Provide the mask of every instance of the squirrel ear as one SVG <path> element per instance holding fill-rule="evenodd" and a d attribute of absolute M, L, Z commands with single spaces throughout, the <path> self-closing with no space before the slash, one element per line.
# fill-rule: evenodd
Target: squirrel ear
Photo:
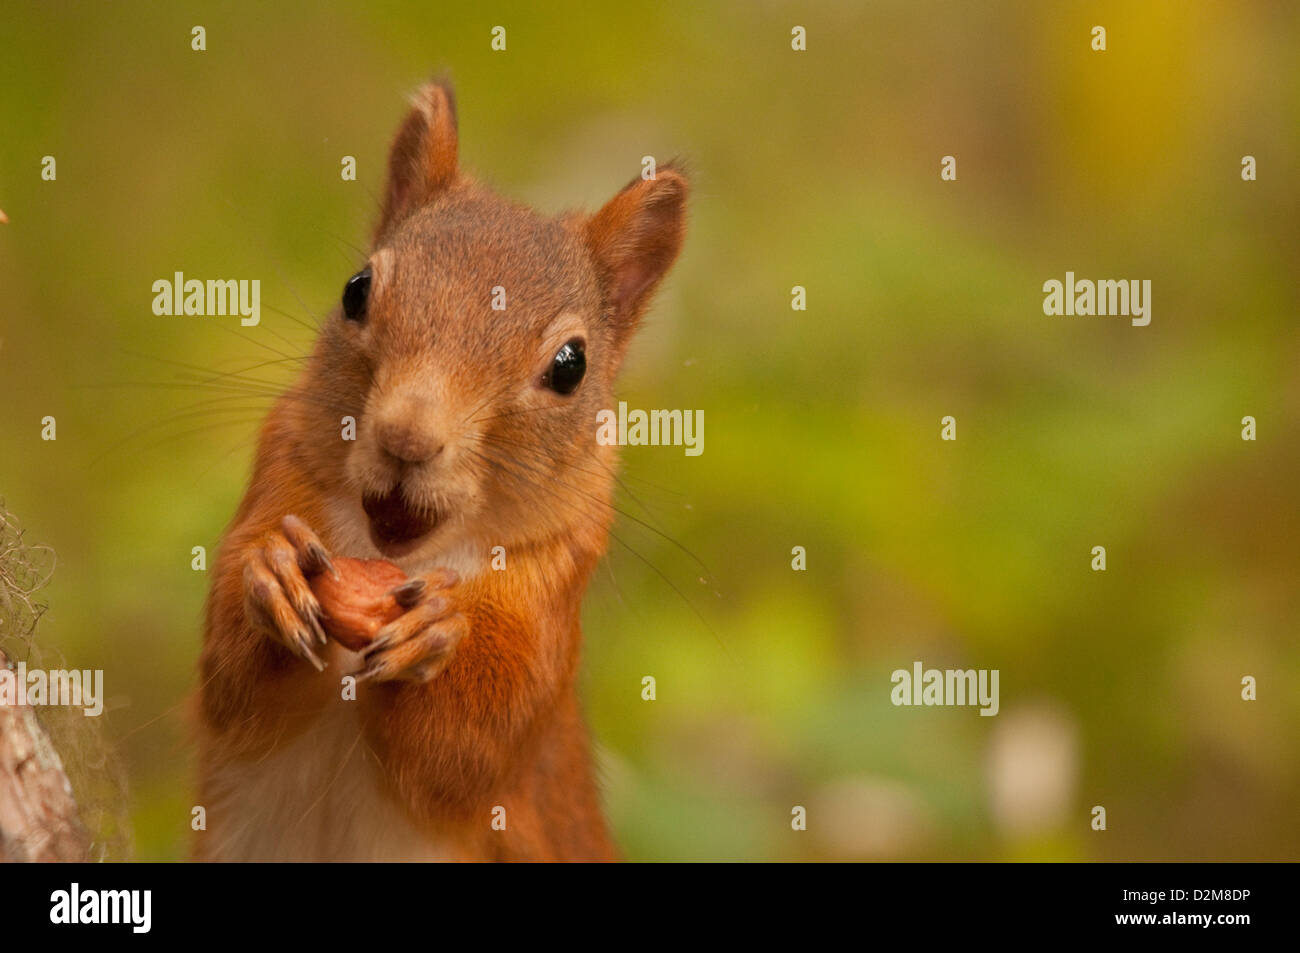
<path fill-rule="evenodd" d="M 677 166 L 660 167 L 655 178 L 634 180 L 587 221 L 585 231 L 587 243 L 593 254 L 604 285 L 607 302 L 613 307 L 618 325 L 626 332 L 634 327 L 654 290 L 677 256 L 683 240 L 685 228 L 685 209 L 688 187 L 687 179 Z"/>
<path fill-rule="evenodd" d="M 458 171 L 458 135 L 454 94 L 449 84 L 439 81 L 423 85 L 412 98 L 412 107 L 395 136 L 388 159 L 388 178 L 383 208 L 376 234 L 381 236 L 406 213 L 430 199 L 454 180 Z"/>

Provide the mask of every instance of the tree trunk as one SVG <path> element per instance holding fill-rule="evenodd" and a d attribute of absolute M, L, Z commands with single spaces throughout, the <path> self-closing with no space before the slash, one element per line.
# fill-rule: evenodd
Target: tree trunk
<path fill-rule="evenodd" d="M 60 759 L 30 706 L 6 705 L 0 701 L 0 862 L 83 861 L 88 860 L 88 839 L 79 817 L 76 803 Z M 8 658 L 0 650 L 0 667 L 12 668 Z"/>

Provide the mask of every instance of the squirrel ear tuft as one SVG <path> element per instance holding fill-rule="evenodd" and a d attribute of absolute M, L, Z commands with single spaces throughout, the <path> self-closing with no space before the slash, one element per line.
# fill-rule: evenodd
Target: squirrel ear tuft
<path fill-rule="evenodd" d="M 421 86 L 412 98 L 412 107 L 395 136 L 388 159 L 388 178 L 383 208 L 375 236 L 382 236 L 407 213 L 432 198 L 456 178 L 458 170 L 458 134 L 454 93 L 449 83 L 437 81 Z"/>
<path fill-rule="evenodd" d="M 604 285 L 607 301 L 613 308 L 620 330 L 626 333 L 635 327 L 653 292 L 677 256 L 684 238 L 688 181 L 678 166 L 668 165 L 659 168 L 654 179 L 635 179 L 586 222 L 586 242 L 593 254 Z"/>

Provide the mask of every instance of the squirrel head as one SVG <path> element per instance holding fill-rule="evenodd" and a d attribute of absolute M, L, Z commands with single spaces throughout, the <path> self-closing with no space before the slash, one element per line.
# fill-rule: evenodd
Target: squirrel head
<path fill-rule="evenodd" d="M 597 411 L 613 406 L 613 382 L 632 336 L 655 289 L 678 254 L 684 233 L 687 181 L 679 167 L 662 166 L 654 178 L 633 180 L 596 213 L 549 217 L 500 197 L 459 171 L 456 107 L 449 86 L 435 82 L 421 87 L 392 144 L 381 213 L 368 262 L 345 283 L 341 304 L 320 335 L 307 386 L 315 392 L 296 412 L 310 415 L 331 439 L 306 450 L 312 476 L 328 483 L 334 511 L 354 529 L 362 526 L 378 553 L 390 558 L 441 556 L 457 545 L 487 554 L 494 545 L 516 546 L 568 536 L 603 546 L 615 469 L 614 449 L 596 443 Z M 340 412 L 356 419 L 355 440 L 337 440 Z"/>

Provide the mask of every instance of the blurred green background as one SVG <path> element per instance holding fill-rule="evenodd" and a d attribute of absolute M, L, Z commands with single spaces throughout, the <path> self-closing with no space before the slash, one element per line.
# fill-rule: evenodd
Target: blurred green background
<path fill-rule="evenodd" d="M 0 287 L 0 493 L 29 534 L 59 555 L 39 636 L 74 666 L 105 668 L 111 710 L 101 721 L 127 776 L 131 858 L 184 858 L 193 793 L 184 706 L 193 687 L 207 574 L 190 570 L 192 546 L 214 547 L 240 498 L 265 397 L 221 401 L 221 373 L 281 386 L 364 253 L 389 140 L 418 81 L 447 68 L 458 86 L 463 168 L 546 211 L 597 206 L 639 171 L 642 155 L 687 158 L 695 186 L 688 244 L 632 352 L 619 395 L 634 407 L 703 408 L 706 452 L 690 459 L 677 448 L 627 448 L 624 510 L 665 534 L 624 518 L 586 604 L 585 694 L 619 841 L 629 859 L 1297 859 L 1300 855 L 1300 402 L 1297 263 L 1300 258 L 1300 10 L 1293 3 L 667 3 L 647 5 L 433 3 L 43 4 L 9 1 L 0 21 Z M 914 663 L 1001 671 L 1001 714 L 890 705 L 890 672 Z M 263 322 L 153 316 L 151 283 L 178 270 L 191 276 L 261 278 Z M 1153 322 L 1044 316 L 1041 284 L 1070 270 L 1081 277 L 1151 279 Z M 357 156 L 358 181 L 340 180 L 341 156 Z M 1107 546 L 1108 571 L 1090 571 L 1092 546 Z M 939 180 L 943 155 L 957 157 L 958 181 Z M 957 418 L 957 442 L 939 441 L 942 416 Z M 1093 24 L 1107 27 L 1107 52 L 1089 49 Z M 807 312 L 790 310 L 791 286 L 807 287 Z M 1242 676 L 1258 678 L 1259 700 L 1240 700 Z M 102 768 L 72 765 L 84 793 Z M 1090 830 L 1091 806 L 1107 808 L 1108 831 Z M 807 52 L 790 50 L 793 25 L 807 27 Z M 1240 179 L 1245 154 L 1258 158 L 1258 182 Z M 808 831 L 791 830 L 792 806 L 808 808 Z M 40 440 L 42 416 L 57 417 L 58 440 Z M 56 156 L 57 181 L 41 181 L 41 156 Z M 207 51 L 190 50 L 191 26 L 206 27 Z M 1240 439 L 1244 415 L 1258 418 L 1258 441 Z M 507 51 L 489 49 L 494 25 L 507 27 Z M 807 571 L 791 570 L 791 547 L 807 547 Z M 642 676 L 657 677 L 658 700 L 641 700 Z"/>

